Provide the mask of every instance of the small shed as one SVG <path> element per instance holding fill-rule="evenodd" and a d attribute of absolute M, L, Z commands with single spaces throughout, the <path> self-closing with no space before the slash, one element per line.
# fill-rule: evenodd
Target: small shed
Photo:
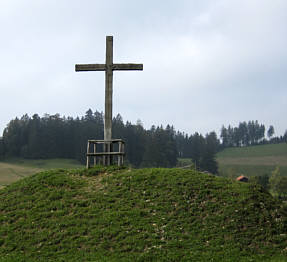
<path fill-rule="evenodd" d="M 240 175 L 242 176 L 237 177 L 236 180 L 242 182 L 248 182 L 248 178 L 246 176 Z"/>

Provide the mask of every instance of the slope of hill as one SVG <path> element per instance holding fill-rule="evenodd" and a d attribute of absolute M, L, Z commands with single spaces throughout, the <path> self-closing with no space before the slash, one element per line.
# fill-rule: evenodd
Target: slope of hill
<path fill-rule="evenodd" d="M 219 171 L 220 175 L 225 176 L 234 177 L 240 174 L 244 174 L 248 176 L 257 176 L 266 174 L 270 175 L 277 165 L 280 167 L 281 175 L 287 175 L 287 143 L 282 143 L 280 144 L 261 145 L 245 147 L 237 148 L 228 148 L 217 154 L 217 160 L 219 164 Z"/>
<path fill-rule="evenodd" d="M 69 159 L 42 159 L 34 160 L 30 159 L 12 158 L 14 159 L 9 159 L 5 161 L 0 161 L 0 188 L 4 186 L 14 182 L 22 178 L 36 173 L 45 170 L 49 169 L 62 168 L 76 168 L 81 167 L 80 163 L 75 160 Z"/>
<path fill-rule="evenodd" d="M 287 261 L 287 235 L 286 214 L 278 202 L 259 186 L 254 184 L 235 182 L 231 180 L 189 170 L 177 169 L 140 169 L 136 170 L 98 167 L 88 170 L 67 170 L 63 169 L 43 172 L 20 180 L 0 190 L 0 261 L 210 261 Z"/>

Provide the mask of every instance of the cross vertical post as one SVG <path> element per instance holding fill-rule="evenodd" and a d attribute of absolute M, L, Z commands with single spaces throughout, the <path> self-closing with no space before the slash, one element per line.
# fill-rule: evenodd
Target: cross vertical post
<path fill-rule="evenodd" d="M 105 87 L 106 85 L 105 92 L 105 114 L 104 119 L 105 117 L 104 126 L 104 140 L 111 140 L 112 138 L 112 104 L 113 84 L 113 67 L 112 69 L 113 63 L 113 37 L 111 36 L 107 36 L 106 39 L 106 69 L 105 74 L 106 72 L 105 83 Z"/>
<path fill-rule="evenodd" d="M 106 36 L 106 68 L 105 75 L 106 73 L 105 80 L 105 105 L 104 126 L 104 141 L 108 141 L 112 139 L 112 106 L 113 84 L 113 68 L 112 70 L 113 62 L 113 37 L 111 36 Z M 112 156 L 105 156 L 104 159 L 104 165 L 108 165 L 112 164 Z M 108 142 L 103 146 L 105 147 L 104 151 L 107 152 L 111 152 L 111 146 L 109 142 Z"/>

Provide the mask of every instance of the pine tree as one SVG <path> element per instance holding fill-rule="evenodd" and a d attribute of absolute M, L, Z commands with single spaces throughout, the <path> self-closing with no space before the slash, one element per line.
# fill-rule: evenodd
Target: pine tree
<path fill-rule="evenodd" d="M 267 132 L 267 135 L 269 139 L 274 135 L 275 131 L 274 132 L 274 128 L 271 124 Z"/>
<path fill-rule="evenodd" d="M 211 173 L 216 174 L 218 173 L 218 165 L 215 158 L 216 153 L 219 145 L 219 141 L 215 132 L 210 132 L 212 133 L 207 134 L 205 138 L 205 143 L 204 150 L 200 163 L 200 168 L 205 171 L 207 171 Z"/>

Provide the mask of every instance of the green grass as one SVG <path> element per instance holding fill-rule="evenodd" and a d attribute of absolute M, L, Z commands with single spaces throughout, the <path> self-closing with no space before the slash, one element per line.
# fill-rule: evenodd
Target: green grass
<path fill-rule="evenodd" d="M 44 170 L 59 168 L 79 168 L 83 167 L 78 161 L 70 159 L 52 159 L 34 160 L 30 159 L 12 158 L 14 159 L 9 159 L 0 162 L 0 188 L 11 183 L 15 182 L 20 179 L 27 176 L 31 175 Z"/>
<path fill-rule="evenodd" d="M 4 161 L 3 162 L 11 164 L 16 164 L 14 165 L 29 167 L 47 169 L 66 168 L 78 168 L 83 167 L 77 160 L 71 159 L 60 159 L 62 158 L 56 159 L 29 159 L 15 158 L 11 158 L 13 159 L 8 159 Z"/>
<path fill-rule="evenodd" d="M 269 176 L 276 166 L 280 166 L 281 175 L 287 176 L 287 143 L 282 143 L 280 144 L 260 145 L 247 147 L 237 148 L 228 148 L 221 152 L 217 154 L 217 161 L 219 165 L 219 175 L 227 177 L 235 177 L 239 175 L 243 174 L 247 176 L 258 176 L 268 174 Z"/>
<path fill-rule="evenodd" d="M 194 164 L 191 158 L 178 158 L 177 168 L 178 167 L 191 167 L 189 168 L 194 169 L 194 167 L 195 169 Z"/>
<path fill-rule="evenodd" d="M 247 165 L 241 164 L 243 165 L 225 165 L 219 164 L 219 175 L 225 177 L 233 178 L 234 179 L 240 175 L 244 175 L 248 177 L 261 176 L 266 175 L 270 176 L 273 170 L 274 171 L 276 167 L 276 165 L 264 166 L 265 165 L 259 166 Z M 284 167 L 280 166 L 280 175 L 285 176 L 287 176 L 287 167 Z"/>
<path fill-rule="evenodd" d="M 205 261 L 287 261 L 287 236 L 286 213 L 277 201 L 258 185 L 236 182 L 228 179 L 200 173 L 192 170 L 174 169 L 125 169 L 97 167 L 89 170 L 67 170 L 63 169 L 47 171 L 22 179 L 0 190 L 0 261 Z"/>
<path fill-rule="evenodd" d="M 281 144 L 276 144 L 260 145 L 237 148 L 239 147 L 229 148 L 228 148 L 221 152 L 216 156 L 221 157 L 253 157 L 274 156 L 287 156 L 287 143 L 279 143 Z"/>

